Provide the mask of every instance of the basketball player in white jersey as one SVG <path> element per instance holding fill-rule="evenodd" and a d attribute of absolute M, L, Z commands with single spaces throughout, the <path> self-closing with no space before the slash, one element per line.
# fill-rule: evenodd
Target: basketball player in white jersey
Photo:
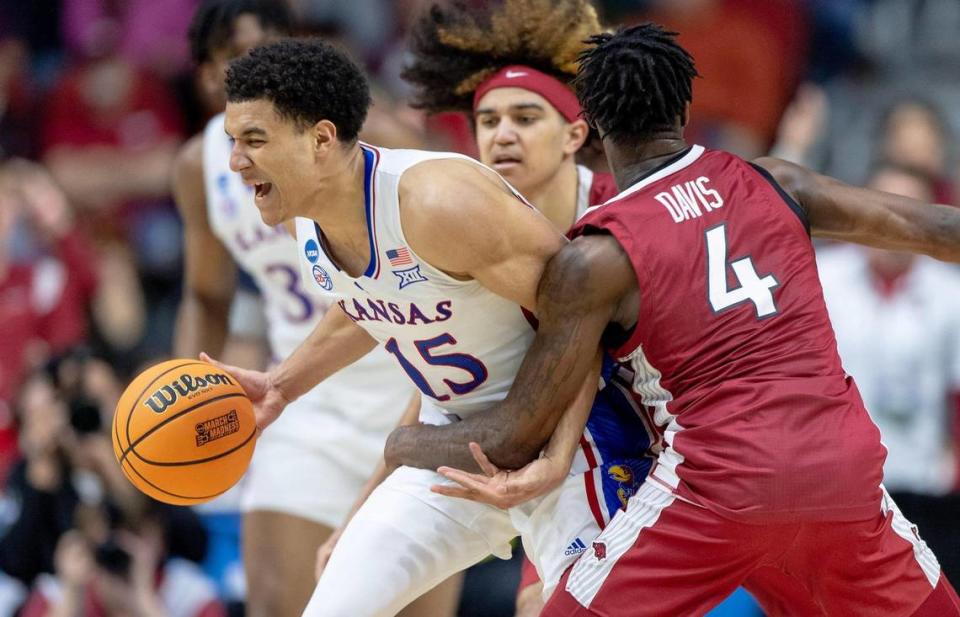
<path fill-rule="evenodd" d="M 356 141 L 370 99 L 364 75 L 340 52 L 319 42 L 285 41 L 257 49 L 232 63 L 227 74 L 228 103 L 224 128 L 235 141 L 231 164 L 256 191 L 255 202 L 266 224 L 296 221 L 299 251 L 308 282 L 339 297 L 339 311 L 331 310 L 309 338 L 282 364 L 266 374 L 229 367 L 255 402 L 260 426 L 265 429 L 293 399 L 382 343 L 425 395 L 420 420 L 446 424 L 482 412 L 503 398 L 534 334 L 519 307 L 534 310 L 537 281 L 548 259 L 566 242 L 550 222 L 528 205 L 494 172 L 461 155 L 405 150 L 381 150 Z M 610 401 L 597 396 L 597 372 L 581 384 L 579 398 L 558 423 L 537 426 L 522 448 L 494 430 L 480 443 L 496 460 L 507 463 L 537 452 L 546 445 L 545 458 L 569 461 L 572 474 L 550 479 L 556 490 L 511 512 L 430 492 L 431 485 L 447 482 L 433 471 L 400 467 L 377 488 L 346 527 L 304 615 L 390 615 L 448 575 L 491 554 L 509 555 L 509 540 L 522 531 L 546 584 L 552 585 L 580 551 L 579 534 L 592 535 L 619 506 L 616 492 L 632 490 L 631 478 L 645 475 L 631 459 L 608 469 L 620 452 L 642 452 L 651 439 L 633 407 L 621 418 Z M 451 445 L 450 462 L 471 467 L 474 459 L 465 444 Z M 597 433 L 582 430 L 588 411 L 599 420 Z M 609 396 L 623 398 L 622 389 Z"/>
<path fill-rule="evenodd" d="M 397 423 L 413 389 L 388 354 L 379 348 L 298 400 L 258 443 L 242 493 L 244 562 L 247 579 L 247 614 L 256 617 L 293 617 L 301 613 L 314 587 L 314 561 L 317 547 L 341 524 L 381 458 L 384 438 Z M 229 167 L 231 144 L 223 129 L 223 113 L 209 121 L 205 131 L 184 144 L 174 172 L 174 193 L 183 219 L 186 249 L 184 298 L 178 320 L 175 350 L 178 356 L 194 357 L 202 350 L 222 350 L 227 334 L 227 314 L 235 289 L 236 264 L 251 274 L 264 297 L 270 350 L 276 360 L 286 357 L 324 315 L 332 299 L 305 287 L 300 279 L 295 240 L 280 226 L 265 225 L 253 205 L 253 193 Z M 229 59 L 290 31 L 291 19 L 284 4 L 268 0 L 210 0 L 200 6 L 191 27 L 191 46 L 206 88 L 223 97 L 223 71 Z M 453 616 L 459 596 L 459 580 L 454 580 L 411 607 L 404 617 Z M 369 388 L 369 380 L 376 378 L 377 388 Z"/>

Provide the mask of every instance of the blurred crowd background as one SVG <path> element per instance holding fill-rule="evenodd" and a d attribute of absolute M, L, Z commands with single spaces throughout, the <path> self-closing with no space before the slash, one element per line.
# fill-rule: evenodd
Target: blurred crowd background
<path fill-rule="evenodd" d="M 170 172 L 175 152 L 224 102 L 198 86 L 185 37 L 197 0 L 0 0 L 0 616 L 45 617 L 67 601 L 82 615 L 243 615 L 243 589 L 235 502 L 229 498 L 192 510 L 149 503 L 126 482 L 114 461 L 108 430 L 116 401 L 127 380 L 148 364 L 168 357 L 181 284 L 181 226 L 170 196 Z M 596 3 L 605 23 L 615 25 L 654 19 L 678 31 L 703 77 L 696 82 L 688 140 L 750 157 L 771 153 L 841 179 L 940 203 L 960 204 L 956 133 L 960 128 L 960 3 L 956 0 L 604 0 Z M 913 257 L 844 246 L 818 245 L 824 286 L 846 368 L 857 380 L 890 452 L 885 483 L 936 553 L 955 586 L 960 585 L 960 512 L 956 450 L 960 440 L 960 269 Z M 375 103 L 362 137 L 379 145 L 474 151 L 469 120 L 455 115 L 426 116 L 404 104 L 409 92 L 399 75 L 405 62 L 405 27 L 426 2 L 419 0 L 291 0 L 302 32 L 337 39 L 365 64 L 374 83 Z M 472 572 L 465 591 L 463 615 L 511 616 L 516 567 Z"/>

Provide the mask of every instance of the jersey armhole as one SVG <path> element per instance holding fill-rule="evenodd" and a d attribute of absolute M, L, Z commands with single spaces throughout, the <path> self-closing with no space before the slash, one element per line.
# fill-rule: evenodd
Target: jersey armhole
<path fill-rule="evenodd" d="M 811 236 L 811 230 L 808 216 L 806 212 L 798 202 L 783 189 L 770 173 L 769 171 L 753 162 L 749 162 L 749 165 L 761 175 L 777 192 L 781 198 L 800 220 L 804 227 L 808 236 Z"/>

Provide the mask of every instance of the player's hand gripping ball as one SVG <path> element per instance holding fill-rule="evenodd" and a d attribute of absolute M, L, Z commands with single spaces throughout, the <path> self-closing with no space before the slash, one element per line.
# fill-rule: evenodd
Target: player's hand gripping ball
<path fill-rule="evenodd" d="M 142 492 L 156 499 L 170 504 L 187 505 L 206 502 L 225 492 L 239 480 L 246 470 L 254 450 L 257 432 L 253 407 L 241 386 L 229 374 L 213 365 L 199 360 L 180 359 L 160 363 L 146 370 L 133 380 L 119 400 L 113 421 L 112 438 L 115 455 L 126 477 Z"/>

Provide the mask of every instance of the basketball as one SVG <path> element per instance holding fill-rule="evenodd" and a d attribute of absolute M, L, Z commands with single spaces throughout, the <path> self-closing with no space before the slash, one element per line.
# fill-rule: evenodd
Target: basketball
<path fill-rule="evenodd" d="M 131 382 L 119 400 L 113 420 L 112 438 L 115 455 L 126 477 L 142 492 L 162 502 L 179 505 L 199 504 L 211 500 L 231 488 L 244 474 L 253 453 L 256 440 L 256 427 L 253 406 L 236 380 L 220 368 L 201 360 L 180 359 L 160 363 L 144 371 Z"/>

